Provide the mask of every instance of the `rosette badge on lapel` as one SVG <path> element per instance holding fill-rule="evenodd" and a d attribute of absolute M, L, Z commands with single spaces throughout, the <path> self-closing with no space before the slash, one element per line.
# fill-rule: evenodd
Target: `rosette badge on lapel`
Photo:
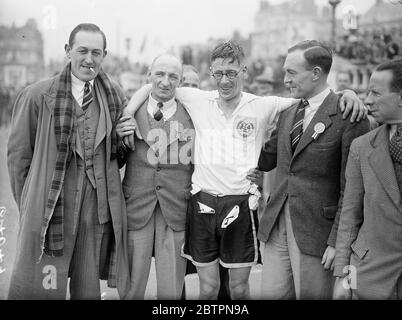
<path fill-rule="evenodd" d="M 312 137 L 315 141 L 317 139 L 319 134 L 323 133 L 325 129 L 325 125 L 321 122 L 320 122 L 316 124 L 315 124 L 314 128 L 314 132 L 312 136 Z"/>

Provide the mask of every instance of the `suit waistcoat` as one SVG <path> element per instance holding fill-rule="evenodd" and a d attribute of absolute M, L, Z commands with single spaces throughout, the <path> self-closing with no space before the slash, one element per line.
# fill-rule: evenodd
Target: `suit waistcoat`
<path fill-rule="evenodd" d="M 76 111 L 77 119 L 77 128 L 78 136 L 82 149 L 85 170 L 86 174 L 92 185 L 96 190 L 96 183 L 93 165 L 94 148 L 95 144 L 95 138 L 99 120 L 100 113 L 99 110 L 99 105 L 96 98 L 94 94 L 94 98 L 89 105 L 86 111 L 83 111 L 82 108 L 77 105 Z"/>
<path fill-rule="evenodd" d="M 105 165 L 104 160 L 106 156 L 105 149 L 105 143 L 104 141 L 98 146 L 95 152 L 95 143 L 100 117 L 100 106 L 95 93 L 94 98 L 85 112 L 76 102 L 77 132 L 77 139 L 79 139 L 79 145 L 81 146 L 79 154 L 84 166 L 85 173 L 93 188 L 97 190 L 98 213 L 99 223 L 102 224 L 110 221 L 110 212 L 107 199 L 106 178 Z M 96 181 L 102 181 L 99 183 Z"/>

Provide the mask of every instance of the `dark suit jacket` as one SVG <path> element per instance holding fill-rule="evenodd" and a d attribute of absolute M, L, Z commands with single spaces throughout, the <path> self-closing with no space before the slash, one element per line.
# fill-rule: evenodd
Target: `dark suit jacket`
<path fill-rule="evenodd" d="M 394 288 L 402 272 L 402 213 L 401 198 L 393 164 L 389 152 L 389 132 L 387 126 L 384 125 L 355 140 L 352 144 L 346 169 L 346 185 L 336 245 L 335 270 L 334 275 L 339 276 L 345 276 L 342 271 L 347 264 L 356 267 L 356 293 L 359 298 L 370 299 L 390 299 Z"/>
<path fill-rule="evenodd" d="M 123 191 L 126 201 L 129 230 L 138 230 L 145 226 L 151 217 L 158 200 L 163 215 L 169 227 L 176 231 L 181 231 L 185 229 L 185 219 L 189 194 L 191 187 L 191 178 L 193 170 L 193 165 L 191 161 L 191 155 L 194 138 L 194 128 L 190 117 L 180 102 L 177 100 L 177 110 L 175 114 L 170 120 L 177 122 L 182 133 L 181 139 L 172 131 L 164 136 L 160 129 L 151 130 L 148 118 L 147 105 L 147 99 L 135 115 L 139 129 L 144 140 L 140 140 L 135 137 L 135 150 L 128 153 L 123 185 Z M 184 164 L 183 160 L 189 161 Z"/>
<path fill-rule="evenodd" d="M 258 165 L 260 170 L 267 171 L 277 168 L 273 191 L 260 222 L 258 238 L 265 243 L 269 238 L 272 230 L 286 200 L 288 198 L 293 230 L 298 247 L 303 253 L 315 256 L 322 256 L 328 244 L 335 247 L 337 229 L 345 182 L 344 173 L 350 145 L 353 139 L 369 131 L 369 121 L 365 120 L 351 124 L 349 118 L 344 120 L 338 106 L 339 97 L 335 93 L 331 92 L 320 106 L 300 140 L 293 156 L 291 152 L 290 135 L 297 107 L 297 104 L 286 110 L 280 115 L 277 126 L 270 139 L 264 146 L 260 156 Z M 317 139 L 313 140 L 314 126 L 321 121 L 325 126 L 325 131 L 319 135 Z"/>

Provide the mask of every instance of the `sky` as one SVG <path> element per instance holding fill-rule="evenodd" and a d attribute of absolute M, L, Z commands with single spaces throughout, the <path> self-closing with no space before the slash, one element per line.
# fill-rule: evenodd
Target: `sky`
<path fill-rule="evenodd" d="M 238 30 L 244 37 L 254 30 L 254 18 L 260 4 L 260 0 L 66 0 L 0 0 L 0 25 L 10 25 L 14 22 L 18 26 L 24 25 L 28 18 L 34 18 L 37 22 L 45 41 L 44 53 L 46 63 L 52 58 L 58 60 L 64 56 L 64 46 L 72 29 L 81 22 L 92 22 L 100 26 L 107 36 L 109 52 L 123 56 L 127 54 L 125 38 L 131 38 L 131 48 L 129 56 L 148 62 L 150 58 L 175 46 L 191 43 L 202 43 L 211 37 L 218 37 L 229 38 L 234 30 Z M 337 10 L 339 16 L 346 5 L 353 5 L 359 13 L 363 13 L 374 4 L 376 0 L 343 0 Z M 327 4 L 329 0 L 315 0 L 319 6 Z M 285 0 L 269 0 L 270 5 L 280 3 Z M 141 55 L 139 53 L 143 43 L 145 48 Z"/>

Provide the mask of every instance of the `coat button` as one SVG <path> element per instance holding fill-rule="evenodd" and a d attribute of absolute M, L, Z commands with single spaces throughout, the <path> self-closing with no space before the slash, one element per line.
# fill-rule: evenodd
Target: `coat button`
<path fill-rule="evenodd" d="M 159 167 L 158 166 L 156 170 L 157 172 L 161 171 L 161 168 Z"/>
<path fill-rule="evenodd" d="M 161 187 L 160 186 L 156 186 L 156 190 L 160 190 Z"/>

